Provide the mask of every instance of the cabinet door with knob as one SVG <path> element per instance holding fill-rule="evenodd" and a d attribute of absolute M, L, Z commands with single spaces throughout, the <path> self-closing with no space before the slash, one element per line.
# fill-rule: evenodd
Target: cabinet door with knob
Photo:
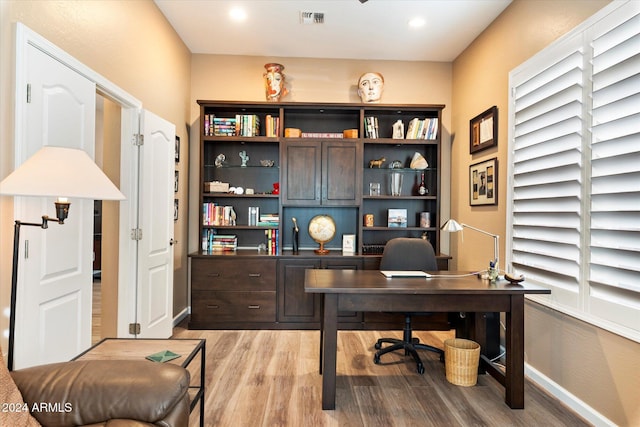
<path fill-rule="evenodd" d="M 282 204 L 293 206 L 298 205 L 311 206 L 315 205 L 338 206 L 354 206 L 359 205 L 361 198 L 361 175 L 359 168 L 362 160 L 362 145 L 354 142 L 306 140 L 296 140 L 288 139 L 283 145 L 281 153 L 281 161 L 283 172 Z"/>

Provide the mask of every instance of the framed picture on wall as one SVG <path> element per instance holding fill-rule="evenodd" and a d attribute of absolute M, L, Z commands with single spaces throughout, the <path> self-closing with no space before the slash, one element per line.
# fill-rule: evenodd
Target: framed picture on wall
<path fill-rule="evenodd" d="M 176 135 L 175 138 L 175 162 L 178 163 L 179 163 L 180 157 L 180 137 Z"/>
<path fill-rule="evenodd" d="M 498 111 L 496 105 L 487 110 L 470 120 L 470 153 L 472 154 L 490 147 L 497 146 L 498 138 Z"/>
<path fill-rule="evenodd" d="M 471 206 L 486 205 L 497 205 L 497 197 L 498 181 L 497 170 L 498 162 L 496 157 L 488 160 L 471 165 L 469 171 L 469 185 L 470 191 L 469 198 Z"/>
<path fill-rule="evenodd" d="M 174 199 L 174 221 L 177 221 L 178 219 L 179 201 L 178 199 Z"/>

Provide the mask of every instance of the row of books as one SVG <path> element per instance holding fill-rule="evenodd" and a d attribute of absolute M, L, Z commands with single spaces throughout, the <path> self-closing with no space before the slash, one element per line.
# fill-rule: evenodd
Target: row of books
<path fill-rule="evenodd" d="M 203 203 L 203 210 L 202 215 L 203 221 L 203 225 L 208 226 L 229 226 L 236 225 L 236 214 L 232 206 L 222 206 L 212 202 Z"/>
<path fill-rule="evenodd" d="M 279 253 L 279 229 L 269 229 L 265 231 L 265 242 L 267 253 L 271 255 L 275 255 Z"/>
<path fill-rule="evenodd" d="M 264 214 L 259 214 L 257 225 L 259 226 L 272 227 L 278 227 L 280 222 L 279 218 L 279 214 L 275 213 L 268 213 Z"/>
<path fill-rule="evenodd" d="M 265 120 L 265 137 L 277 137 L 280 133 L 280 117 L 274 117 L 271 115 L 266 115 Z"/>
<path fill-rule="evenodd" d="M 202 251 L 205 252 L 235 251 L 237 248 L 237 236 L 235 235 L 217 234 L 215 230 L 211 229 L 204 229 L 202 234 Z"/>
<path fill-rule="evenodd" d="M 240 136 L 251 137 L 260 135 L 260 118 L 256 115 L 243 115 L 239 114 L 232 118 L 217 117 L 213 114 L 204 114 L 204 136 Z"/>
<path fill-rule="evenodd" d="M 409 123 L 405 139 L 424 139 L 433 140 L 437 138 L 438 118 L 427 118 L 423 120 L 417 118 L 413 118 Z"/>
<path fill-rule="evenodd" d="M 371 116 L 367 116 L 369 117 L 365 117 L 364 122 L 365 137 L 374 139 L 379 138 L 378 127 L 378 121 L 377 117 Z"/>
<path fill-rule="evenodd" d="M 410 120 L 406 134 L 404 136 L 405 139 L 427 139 L 432 140 L 437 138 L 438 118 L 426 118 L 424 119 L 414 118 Z M 364 123 L 365 137 L 367 138 L 376 139 L 380 137 L 379 132 L 378 119 L 374 116 L 369 116 L 364 118 Z"/>

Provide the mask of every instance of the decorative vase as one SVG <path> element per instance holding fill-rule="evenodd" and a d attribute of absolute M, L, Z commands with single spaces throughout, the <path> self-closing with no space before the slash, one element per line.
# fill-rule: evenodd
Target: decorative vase
<path fill-rule="evenodd" d="M 263 75 L 264 79 L 266 96 L 266 100 L 270 102 L 278 102 L 280 98 L 286 95 L 288 91 L 285 87 L 285 75 L 283 74 L 284 66 L 277 63 L 268 63 L 264 65 L 266 71 Z"/>

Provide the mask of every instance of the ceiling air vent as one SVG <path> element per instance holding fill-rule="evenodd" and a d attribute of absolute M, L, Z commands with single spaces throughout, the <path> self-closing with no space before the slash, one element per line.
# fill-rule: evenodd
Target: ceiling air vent
<path fill-rule="evenodd" d="M 300 22 L 303 24 L 324 24 L 324 12 L 316 12 L 300 11 Z"/>

